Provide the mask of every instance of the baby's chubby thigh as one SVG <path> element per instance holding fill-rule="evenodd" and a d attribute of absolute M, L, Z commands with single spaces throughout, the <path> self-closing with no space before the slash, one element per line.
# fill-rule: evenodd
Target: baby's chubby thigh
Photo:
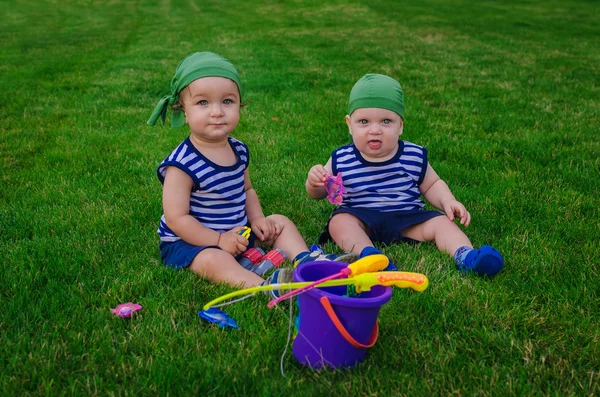
<path fill-rule="evenodd" d="M 370 231 L 367 225 L 361 220 L 353 214 L 343 212 L 334 215 L 330 220 L 328 226 L 328 230 L 331 237 L 336 243 L 339 246 L 346 251 L 351 252 L 359 253 L 364 247 L 373 245 L 369 237 Z"/>
<path fill-rule="evenodd" d="M 249 287 L 258 285 L 263 281 L 261 277 L 243 268 L 231 254 L 218 248 L 206 248 L 197 254 L 188 269 L 190 269 L 201 277 L 208 279 L 214 282 L 225 282 L 234 286 Z"/>
<path fill-rule="evenodd" d="M 273 247 L 276 241 L 278 240 L 282 233 L 285 235 L 284 231 L 288 231 L 291 229 L 297 230 L 295 226 L 291 220 L 283 215 L 277 214 L 273 214 L 266 217 L 271 222 L 274 227 L 273 233 L 269 237 L 264 239 L 260 241 L 261 244 L 266 246 Z"/>
<path fill-rule="evenodd" d="M 463 234 L 463 233 L 457 225 L 446 216 L 437 216 L 423 222 L 410 226 L 402 230 L 401 233 L 404 237 L 410 238 L 414 240 L 423 242 L 428 241 L 435 241 L 436 237 L 440 237 L 441 235 L 445 235 L 458 233 Z"/>
<path fill-rule="evenodd" d="M 274 222 L 278 227 L 278 228 L 283 229 L 286 227 L 295 227 L 294 223 L 287 217 L 283 215 L 279 214 L 272 214 L 266 217 L 268 219 Z"/>

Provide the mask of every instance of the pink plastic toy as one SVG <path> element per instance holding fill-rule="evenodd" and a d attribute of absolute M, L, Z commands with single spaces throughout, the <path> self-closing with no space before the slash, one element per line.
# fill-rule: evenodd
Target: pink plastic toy
<path fill-rule="evenodd" d="M 121 304 L 116 307 L 116 308 L 110 310 L 114 313 L 114 314 L 120 317 L 125 318 L 131 318 L 132 314 L 140 310 L 141 310 L 142 306 L 141 305 L 130 302 L 122 304 Z"/>
<path fill-rule="evenodd" d="M 335 205 L 341 205 L 343 199 L 343 195 L 346 191 L 343 186 L 342 177 L 342 173 L 339 173 L 335 176 L 328 174 L 327 177 L 325 187 L 328 194 L 327 197 L 330 202 Z"/>

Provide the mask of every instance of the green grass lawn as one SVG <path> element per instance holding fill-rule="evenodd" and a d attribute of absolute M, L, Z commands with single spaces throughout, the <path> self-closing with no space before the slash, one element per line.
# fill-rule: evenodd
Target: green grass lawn
<path fill-rule="evenodd" d="M 600 218 L 598 208 L 600 188 L 600 24 L 600 5 L 594 1 L 350 1 L 238 2 L 216 1 L 30 1 L 0 5 L 0 96 L 0 251 L 4 253 L 0 282 L 0 386 L 1 395 L 326 395 L 600 395 Z M 232 289 L 207 283 L 191 273 L 166 270 L 160 262 L 156 230 L 161 212 L 161 187 L 155 174 L 156 166 L 186 135 L 186 131 L 144 125 L 157 101 L 167 90 L 176 65 L 187 53 L 211 50 L 229 58 L 242 74 L 247 104 L 235 135 L 251 148 L 251 174 L 265 212 L 290 216 L 309 243 L 314 243 L 332 208 L 328 202 L 310 200 L 303 190 L 306 173 L 313 164 L 325 162 L 333 149 L 350 141 L 344 121 L 347 97 L 354 82 L 365 73 L 386 73 L 398 79 L 404 88 L 407 108 L 403 139 L 428 147 L 432 165 L 474 216 L 467 233 L 475 245 L 492 244 L 505 255 L 506 269 L 492 281 L 457 273 L 450 258 L 431 245 L 385 247 L 385 252 L 405 270 L 427 274 L 431 287 L 422 294 L 396 288 L 391 302 L 380 310 L 380 339 L 362 364 L 346 371 L 315 371 L 300 366 L 289 353 L 283 360 L 286 377 L 280 375 L 279 364 L 287 339 L 287 305 L 270 311 L 263 296 L 226 307 L 241 329 L 225 331 L 201 321 L 197 313 L 205 303 Z M 109 309 L 129 300 L 144 306 L 130 322 L 115 317 Z"/>

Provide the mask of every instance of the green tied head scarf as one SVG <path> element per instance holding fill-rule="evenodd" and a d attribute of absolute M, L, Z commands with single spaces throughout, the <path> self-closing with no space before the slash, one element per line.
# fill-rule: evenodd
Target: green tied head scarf
<path fill-rule="evenodd" d="M 166 112 L 169 107 L 178 103 L 179 99 L 179 95 L 182 90 L 195 80 L 205 77 L 222 77 L 227 78 L 235 82 L 239 91 L 241 100 L 242 92 L 241 88 L 240 77 L 237 71 L 230 61 L 217 54 L 210 52 L 197 52 L 188 56 L 179 63 L 174 76 L 171 82 L 171 94 L 163 97 L 156 106 L 151 116 L 147 122 L 148 125 L 154 126 L 159 117 L 165 122 Z M 171 121 L 171 128 L 182 127 L 185 123 L 185 115 L 181 109 L 174 109 Z"/>
<path fill-rule="evenodd" d="M 404 113 L 405 109 L 402 89 L 398 81 L 388 76 L 377 74 L 367 74 L 357 81 L 351 91 L 348 106 L 348 115 L 351 115 L 356 109 L 363 108 L 381 108 L 390 110 L 398 114 L 404 119 Z"/>

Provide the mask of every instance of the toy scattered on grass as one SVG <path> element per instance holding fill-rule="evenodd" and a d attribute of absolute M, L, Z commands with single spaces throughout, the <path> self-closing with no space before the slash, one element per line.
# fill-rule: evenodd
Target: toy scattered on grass
<path fill-rule="evenodd" d="M 219 324 L 221 328 L 226 327 L 237 328 L 236 322 L 224 312 L 215 308 L 235 303 L 253 296 L 256 292 L 274 290 L 290 290 L 297 293 L 282 296 L 278 301 L 297 295 L 298 315 L 292 320 L 292 304 L 290 299 L 288 335 L 285 349 L 282 354 L 280 364 L 281 374 L 285 377 L 283 370 L 283 362 L 292 334 L 292 323 L 296 328 L 293 346 L 293 355 L 300 364 L 316 369 L 325 367 L 334 368 L 350 367 L 363 361 L 367 350 L 375 344 L 378 338 L 378 315 L 381 307 L 391 299 L 393 286 L 412 289 L 421 292 L 428 288 L 428 279 L 423 274 L 404 272 L 377 272 L 387 266 L 389 261 L 385 255 L 370 255 L 350 264 L 332 261 L 318 261 L 303 263 L 295 268 L 293 278 L 294 282 L 259 286 L 233 292 L 217 298 L 205 305 L 199 315 L 211 322 Z M 216 310 L 217 316 L 211 316 Z"/>
<path fill-rule="evenodd" d="M 230 328 L 239 328 L 235 320 L 234 320 L 221 310 L 212 307 L 208 309 L 200 311 L 198 313 L 200 317 L 212 323 L 215 323 L 219 325 L 219 328 L 229 327 Z"/>
<path fill-rule="evenodd" d="M 131 318 L 133 314 L 134 313 L 142 309 L 141 305 L 130 302 L 126 302 L 128 303 L 121 304 L 116 307 L 116 308 L 110 310 L 114 313 L 114 314 L 120 317 L 125 318 Z"/>
<path fill-rule="evenodd" d="M 327 192 L 327 198 L 332 204 L 337 205 L 341 205 L 343 199 L 343 195 L 346 191 L 343 186 L 342 177 L 342 173 L 339 173 L 335 176 L 328 174 L 326 178 L 325 188 Z"/>

